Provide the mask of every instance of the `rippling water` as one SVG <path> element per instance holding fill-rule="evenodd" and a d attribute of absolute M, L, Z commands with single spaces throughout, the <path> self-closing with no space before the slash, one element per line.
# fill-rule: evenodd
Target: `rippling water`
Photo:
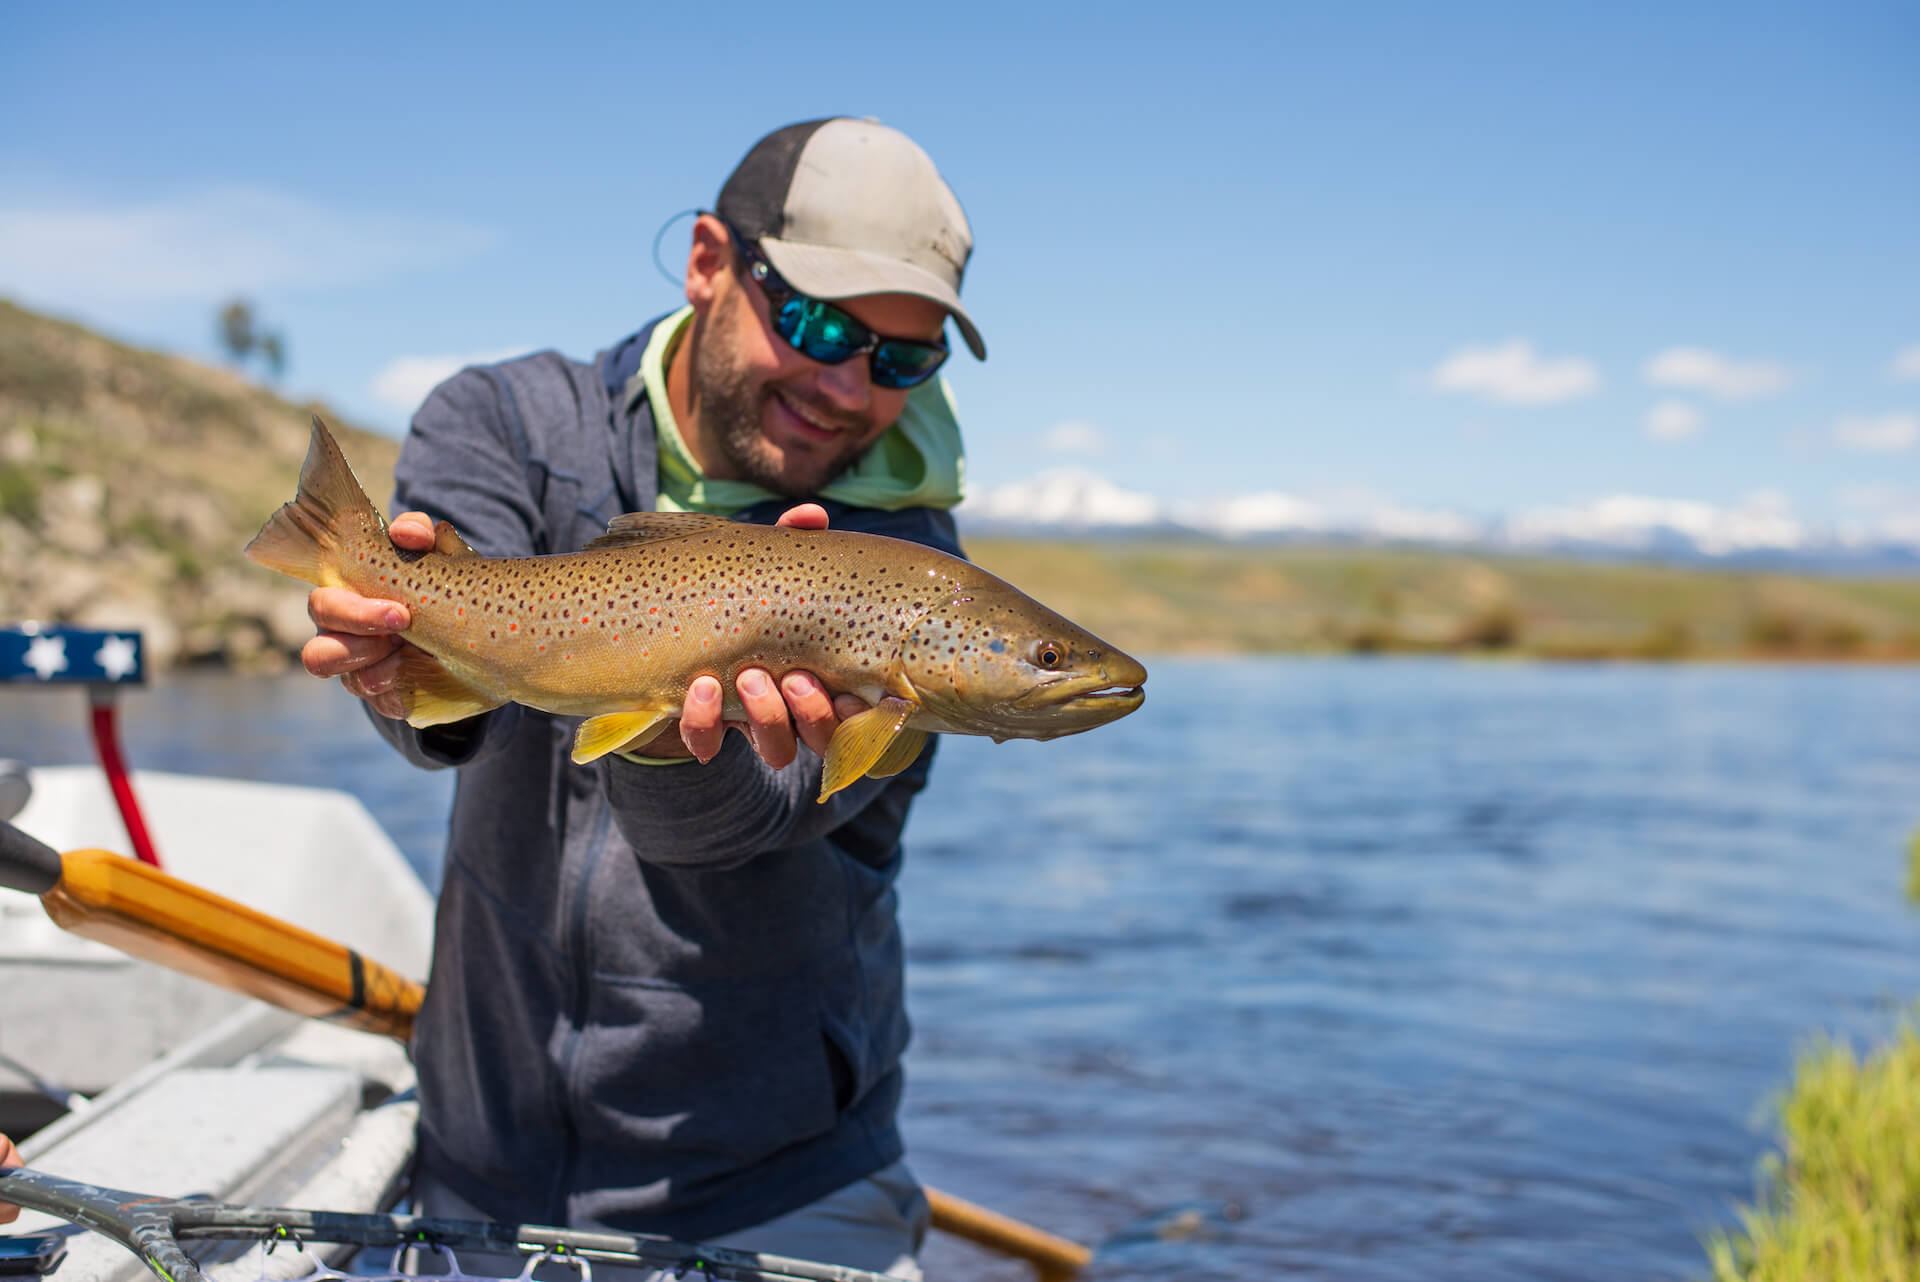
<path fill-rule="evenodd" d="M 1797 1041 L 1818 1028 L 1872 1039 L 1920 989 L 1920 916 L 1902 903 L 1903 843 L 1920 822 L 1920 672 L 1884 669 L 1575 666 L 1278 659 L 1158 661 L 1143 711 L 1101 732 L 1044 745 L 950 739 L 912 822 L 902 892 L 915 1034 L 906 1111 L 912 1162 L 928 1181 L 1101 1246 L 1095 1278 L 1602 1279 L 1700 1276 L 1702 1232 L 1729 1223 L 1769 1139 L 1758 1110 L 1785 1079 Z M 126 740 L 137 766 L 343 786 L 359 794 L 433 882 L 449 781 L 398 764 L 343 697 L 305 679 L 186 678 L 128 699 Z M 53 762 L 87 758 L 78 697 L 38 693 L 7 701 L 0 753 Z M 927 1255 L 939 1278 L 1024 1277 L 948 1242 Z"/>

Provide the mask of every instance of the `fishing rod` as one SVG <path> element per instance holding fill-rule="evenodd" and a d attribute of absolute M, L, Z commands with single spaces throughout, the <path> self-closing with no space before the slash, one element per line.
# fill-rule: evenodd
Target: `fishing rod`
<path fill-rule="evenodd" d="M 425 987 L 343 945 L 124 856 L 96 848 L 60 852 L 5 821 L 0 821 L 0 885 L 39 896 L 48 915 L 62 928 L 140 958 L 300 1014 L 408 1041 Z M 1067 1282 L 1093 1258 L 1091 1249 L 928 1186 L 934 1228 L 1034 1266 L 1038 1282 Z"/>

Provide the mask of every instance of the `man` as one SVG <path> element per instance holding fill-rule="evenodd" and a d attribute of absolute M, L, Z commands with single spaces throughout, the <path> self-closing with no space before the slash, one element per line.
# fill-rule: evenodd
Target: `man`
<path fill-rule="evenodd" d="M 816 805 L 823 750 L 839 720 L 865 706 L 802 673 L 742 672 L 743 735 L 727 737 L 718 679 L 695 680 L 678 723 L 588 769 L 570 764 L 571 722 L 517 705 L 424 732 L 404 725 L 392 687 L 406 606 L 322 587 L 309 600 L 319 634 L 302 652 L 306 667 L 367 701 L 383 734 L 416 765 L 460 767 L 431 975 L 413 1046 L 421 1097 L 419 1198 L 427 1211 L 653 1232 L 915 1276 L 926 1201 L 905 1166 L 895 1118 L 906 1034 L 894 889 L 907 806 L 926 780 L 932 752 L 891 780 L 863 780 Z M 888 534 L 959 552 L 949 509 L 959 499 L 961 440 L 938 370 L 949 317 L 977 358 L 985 348 L 957 296 L 972 239 L 961 208 L 924 152 L 898 131 L 844 117 L 789 126 L 757 142 L 692 229 L 684 307 L 582 364 L 548 353 L 463 371 L 436 389 L 416 416 L 397 468 L 393 541 L 413 550 L 432 546 L 432 519 L 448 519 L 483 556 L 577 551 L 623 510 L 692 510 Z"/>

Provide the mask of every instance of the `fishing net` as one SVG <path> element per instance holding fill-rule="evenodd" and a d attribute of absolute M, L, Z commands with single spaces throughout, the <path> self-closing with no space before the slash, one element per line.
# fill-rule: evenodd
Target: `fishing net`
<path fill-rule="evenodd" d="M 328 1282 L 495 1282 L 594 1282 L 595 1266 L 623 1282 L 651 1279 L 725 1280 L 729 1282 L 898 1282 L 868 1271 L 759 1253 L 683 1243 L 662 1237 L 422 1217 L 237 1206 L 207 1201 L 165 1199 L 73 1181 L 24 1167 L 0 1171 L 0 1200 L 56 1216 L 122 1244 L 164 1282 L 284 1282 L 295 1277 Z M 461 1253 L 488 1266 L 463 1266 Z"/>

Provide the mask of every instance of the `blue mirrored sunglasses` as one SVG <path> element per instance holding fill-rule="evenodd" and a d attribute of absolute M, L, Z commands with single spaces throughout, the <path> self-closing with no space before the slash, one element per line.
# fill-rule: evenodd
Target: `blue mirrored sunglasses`
<path fill-rule="evenodd" d="M 773 328 L 785 342 L 808 358 L 824 364 L 837 365 L 864 353 L 868 354 L 871 380 L 876 386 L 893 389 L 913 388 L 931 378 L 951 354 L 946 344 L 879 336 L 838 306 L 794 290 L 775 271 L 757 247 L 729 226 L 729 232 L 746 272 L 766 296 Z"/>

